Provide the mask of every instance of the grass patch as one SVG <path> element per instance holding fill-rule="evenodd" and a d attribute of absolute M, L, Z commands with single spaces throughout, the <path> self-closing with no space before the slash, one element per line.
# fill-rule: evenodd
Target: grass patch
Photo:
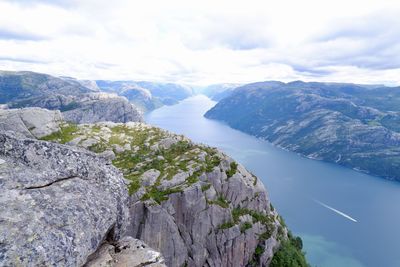
<path fill-rule="evenodd" d="M 186 182 L 190 185 L 191 185 L 199 181 L 199 178 L 202 172 L 201 170 L 199 171 L 197 171 L 195 172 L 186 179 Z"/>
<path fill-rule="evenodd" d="M 214 168 L 220 164 L 221 160 L 218 156 L 214 155 L 215 156 L 208 156 L 207 154 L 206 160 L 206 164 L 205 171 L 208 172 L 212 172 Z"/>
<path fill-rule="evenodd" d="M 218 226 L 218 229 L 222 230 L 231 228 L 231 227 L 235 226 L 235 223 L 233 221 L 230 221 L 223 223 Z"/>
<path fill-rule="evenodd" d="M 167 200 L 168 200 L 168 195 L 175 193 L 179 193 L 183 191 L 180 187 L 174 188 L 169 188 L 163 191 L 161 190 L 159 190 L 155 187 L 151 187 L 143 196 L 141 199 L 142 201 L 147 200 L 151 198 L 152 199 L 159 204 L 164 201 Z"/>
<path fill-rule="evenodd" d="M 251 228 L 252 226 L 253 225 L 249 222 L 245 222 L 241 225 L 240 229 L 241 233 L 244 233 L 246 230 Z"/>
<path fill-rule="evenodd" d="M 209 200 L 208 202 L 209 204 L 213 204 L 221 206 L 223 208 L 229 208 L 229 204 L 227 200 L 221 195 L 220 194 L 216 200 Z"/>
<path fill-rule="evenodd" d="M 209 184 L 202 185 L 201 188 L 202 192 L 204 192 L 211 188 L 211 184 L 207 183 Z"/>
<path fill-rule="evenodd" d="M 72 123 L 69 123 L 65 125 L 60 127 L 60 131 L 51 134 L 41 138 L 39 139 L 46 141 L 55 141 L 63 144 L 67 143 L 71 141 L 75 138 L 75 134 L 79 131 L 79 129 L 77 125 Z"/>
<path fill-rule="evenodd" d="M 228 178 L 232 177 L 236 172 L 237 170 L 238 164 L 235 162 L 231 162 L 230 165 L 230 169 L 226 171 L 226 174 Z"/>

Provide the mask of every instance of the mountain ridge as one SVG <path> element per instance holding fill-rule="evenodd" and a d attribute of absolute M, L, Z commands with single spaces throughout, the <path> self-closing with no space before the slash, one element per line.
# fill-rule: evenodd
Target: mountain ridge
<path fill-rule="evenodd" d="M 232 95 L 222 100 L 206 113 L 205 117 L 212 119 L 222 120 L 232 127 L 268 141 L 276 145 L 311 158 L 323 160 L 370 173 L 390 179 L 399 180 L 400 176 L 397 170 L 400 164 L 398 160 L 400 139 L 400 87 L 386 87 L 351 84 L 294 82 L 290 83 L 274 83 L 266 82 L 250 84 L 237 88 Z"/>

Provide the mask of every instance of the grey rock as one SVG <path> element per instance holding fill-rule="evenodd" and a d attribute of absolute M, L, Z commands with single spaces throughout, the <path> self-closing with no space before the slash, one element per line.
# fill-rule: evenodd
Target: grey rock
<path fill-rule="evenodd" d="M 0 166 L 0 266 L 81 266 L 86 262 L 89 256 L 95 252 L 104 240 L 115 241 L 119 240 L 125 231 L 129 214 L 127 208 L 128 196 L 125 183 L 120 172 L 110 165 L 104 160 L 90 152 L 79 149 L 57 144 L 29 139 L 20 140 L 0 133 L 0 158 L 6 162 Z"/>
<path fill-rule="evenodd" d="M 173 176 L 171 180 L 162 180 L 160 185 L 159 188 L 164 190 L 168 188 L 173 187 L 182 183 L 189 177 L 189 174 L 185 172 L 180 172 Z"/>
<path fill-rule="evenodd" d="M 105 121 L 120 122 L 139 121 L 143 121 L 142 113 L 137 109 L 124 98 L 103 93 L 94 93 L 86 95 L 84 98 L 80 98 L 76 108 L 63 112 L 65 120 L 77 123 L 92 123 Z"/>
<path fill-rule="evenodd" d="M 114 160 L 116 156 L 115 157 L 115 153 L 111 150 L 107 150 L 101 153 L 98 153 L 98 156 L 101 157 L 102 157 L 110 161 Z"/>
<path fill-rule="evenodd" d="M 35 138 L 40 138 L 48 135 L 52 133 L 60 130 L 60 126 L 63 122 L 63 117 L 59 111 L 52 111 L 44 109 L 38 108 L 25 108 L 23 109 L 12 109 L 0 110 L 0 131 L 10 131 L 17 134 L 22 137 Z"/>
<path fill-rule="evenodd" d="M 153 169 L 151 169 L 142 174 L 142 179 L 143 183 L 141 184 L 144 186 L 150 186 L 154 185 L 154 184 L 159 176 L 160 175 L 160 171 Z"/>
<path fill-rule="evenodd" d="M 236 174 L 228 179 L 225 173 L 233 159 L 221 154 L 223 158 L 219 168 L 215 168 L 213 172 L 202 174 L 201 182 L 185 188 L 180 192 L 170 194 L 168 198 L 159 205 L 152 201 L 141 201 L 133 197 L 130 210 L 131 218 L 131 223 L 127 230 L 129 234 L 144 241 L 164 255 L 166 264 L 170 266 L 181 266 L 185 264 L 189 266 L 246 266 L 253 257 L 254 251 L 259 244 L 266 248 L 262 256 L 262 265 L 267 266 L 280 244 L 277 237 L 277 228 L 281 227 L 274 211 L 270 210 L 270 203 L 265 189 L 261 183 L 254 183 L 254 178 L 243 166 L 239 165 Z M 236 207 L 250 209 L 271 218 L 273 229 L 267 229 L 265 225 L 257 222 L 249 215 L 245 215 L 239 223 L 228 229 L 219 229 L 220 225 L 232 220 L 232 210 Z M 224 197 L 229 204 L 227 208 L 222 207 L 214 202 L 220 196 Z M 241 233 L 240 224 L 245 221 L 252 222 L 251 228 Z M 179 183 L 167 184 L 168 180 L 163 180 L 160 189 L 164 190 L 175 186 Z M 266 240 L 259 240 L 259 236 L 267 230 L 271 231 L 271 237 Z M 203 193 L 200 183 L 210 183 L 212 187 Z"/>
<path fill-rule="evenodd" d="M 115 244 L 103 244 L 96 254 L 92 260 L 85 264 L 85 267 L 140 267 L 144 266 L 159 267 L 165 267 L 164 260 L 160 253 L 154 250 L 149 247 L 143 242 L 137 239 L 131 238 L 133 237 L 126 236 L 119 241 Z"/>
<path fill-rule="evenodd" d="M 158 143 L 158 147 L 160 147 L 164 149 L 169 149 L 172 145 L 176 144 L 179 140 L 175 139 L 177 138 L 171 137 L 167 137 L 169 138 L 166 138 L 162 140 Z"/>

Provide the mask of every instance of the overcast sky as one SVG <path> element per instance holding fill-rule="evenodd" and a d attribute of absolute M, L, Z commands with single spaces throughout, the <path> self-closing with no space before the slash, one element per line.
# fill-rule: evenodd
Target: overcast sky
<path fill-rule="evenodd" d="M 294 80 L 369 83 L 400 84 L 400 0 L 262 0 L 258 1 L 212 0 L 186 1 L 166 0 L 157 1 L 149 0 L 0 0 L 0 70 L 29 70 L 58 75 L 65 75 L 85 79 L 123 79 L 177 82 L 193 84 L 204 84 L 229 82 L 240 83 L 268 80 L 290 81 Z"/>

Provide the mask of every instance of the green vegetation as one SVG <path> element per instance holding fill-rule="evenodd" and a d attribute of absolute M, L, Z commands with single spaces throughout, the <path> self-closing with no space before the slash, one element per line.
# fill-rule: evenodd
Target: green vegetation
<path fill-rule="evenodd" d="M 202 193 L 203 192 L 204 192 L 211 188 L 211 184 L 207 183 L 207 184 L 201 186 Z"/>
<path fill-rule="evenodd" d="M 236 172 L 237 170 L 238 164 L 235 162 L 231 162 L 230 165 L 230 169 L 226 171 L 226 174 L 228 178 L 232 177 Z"/>
<path fill-rule="evenodd" d="M 208 204 L 215 204 L 221 206 L 223 208 L 229 208 L 229 204 L 227 200 L 221 195 L 220 194 L 216 200 L 208 200 Z"/>
<path fill-rule="evenodd" d="M 77 126 L 73 124 L 65 124 L 59 132 L 50 135 L 43 138 L 43 140 L 65 143 L 79 137 L 79 145 L 83 145 L 87 141 L 89 141 L 87 148 L 93 152 L 100 153 L 108 150 L 114 152 L 115 157 L 111 163 L 123 172 L 125 178 L 131 181 L 128 187 L 130 195 L 136 193 L 142 185 L 141 180 L 142 175 L 147 171 L 153 169 L 161 172 L 154 185 L 145 187 L 146 193 L 142 199 L 147 199 L 151 198 L 160 203 L 168 198 L 169 194 L 179 191 L 183 188 L 197 183 L 201 174 L 205 172 L 211 172 L 215 167 L 219 165 L 221 160 L 217 154 L 217 150 L 209 147 L 195 144 L 187 140 L 182 136 L 176 136 L 157 128 L 139 124 L 129 126 L 122 124 L 111 127 L 101 124 Z M 179 188 L 164 191 L 157 189 L 163 180 L 172 180 L 174 176 L 181 172 L 189 172 L 193 172 Z M 228 203 L 221 197 L 214 202 L 223 207 L 228 207 Z M 162 139 L 168 139 L 167 143 L 172 142 L 169 146 L 161 146 Z M 207 190 L 211 185 L 205 186 L 202 190 Z"/>
<path fill-rule="evenodd" d="M 307 267 L 309 266 L 306 261 L 304 252 L 302 252 L 302 242 L 301 238 L 297 237 L 293 237 L 289 231 L 288 236 L 288 240 L 283 241 L 279 250 L 275 253 L 270 266 L 273 267 L 280 267 L 285 266 L 292 267 Z"/>
<path fill-rule="evenodd" d="M 213 171 L 214 167 L 218 166 L 219 165 L 221 161 L 219 157 L 217 156 L 216 155 L 211 157 L 207 155 L 206 158 L 206 167 L 205 171 L 208 172 L 209 172 Z"/>
<path fill-rule="evenodd" d="M 271 224 L 273 222 L 273 218 L 269 218 L 271 217 L 269 216 L 257 211 L 248 209 L 246 208 L 236 208 L 232 210 L 232 216 L 234 221 L 237 222 L 239 221 L 239 217 L 245 215 L 249 215 L 253 217 L 253 221 L 256 222 L 261 222 L 262 224 L 267 225 Z"/>
<path fill-rule="evenodd" d="M 60 131 L 51 134 L 47 136 L 41 138 L 41 140 L 50 141 L 55 141 L 64 144 L 71 141 L 75 138 L 75 134 L 77 133 L 79 129 L 77 125 L 71 123 L 67 123 L 60 127 Z"/>
<path fill-rule="evenodd" d="M 235 224 L 233 221 L 229 221 L 224 223 L 221 224 L 221 226 L 220 224 L 218 228 L 221 230 L 228 229 L 236 225 Z"/>
<path fill-rule="evenodd" d="M 155 187 L 151 187 L 141 199 L 142 200 L 147 200 L 151 198 L 159 204 L 163 201 L 167 200 L 168 199 L 168 195 L 175 193 L 179 193 L 183 191 L 182 188 L 179 187 L 175 188 L 169 188 L 164 191 L 159 190 Z"/>
<path fill-rule="evenodd" d="M 240 229 L 241 233 L 244 233 L 246 230 L 251 228 L 252 226 L 253 225 L 249 222 L 245 222 L 241 225 Z"/>
<path fill-rule="evenodd" d="M 266 227 L 266 231 L 260 235 L 259 236 L 259 240 L 261 241 L 266 240 L 271 237 L 272 234 L 274 229 L 274 225 L 273 223 L 274 219 L 272 216 L 264 214 L 260 212 L 253 210 L 245 208 L 236 208 L 232 210 L 232 214 L 233 222 L 237 225 L 240 221 L 240 216 L 249 215 L 253 218 L 253 223 L 259 222 L 265 226 Z"/>
<path fill-rule="evenodd" d="M 261 245 L 258 245 L 255 249 L 253 256 L 248 265 L 252 267 L 261 266 L 260 262 L 260 258 L 264 252 L 265 251 L 265 247 Z"/>
<path fill-rule="evenodd" d="M 186 179 L 187 183 L 190 185 L 195 183 L 199 181 L 199 176 L 201 175 L 202 171 L 197 171 L 195 172 Z"/>
<path fill-rule="evenodd" d="M 259 258 L 264 252 L 266 250 L 261 246 L 257 246 L 255 250 L 254 255 Z"/>

